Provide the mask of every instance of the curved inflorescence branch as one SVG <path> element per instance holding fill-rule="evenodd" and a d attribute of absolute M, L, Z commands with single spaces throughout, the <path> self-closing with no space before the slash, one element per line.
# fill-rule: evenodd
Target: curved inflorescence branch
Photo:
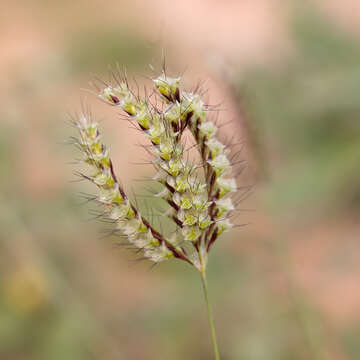
<path fill-rule="evenodd" d="M 108 150 L 105 145 L 101 142 L 101 137 L 97 123 L 93 121 L 91 114 L 87 114 L 83 113 L 77 120 L 75 124 L 79 132 L 79 137 L 77 144 L 83 155 L 82 161 L 90 166 L 92 171 L 90 175 L 82 175 L 98 187 L 98 193 L 95 200 L 103 206 L 104 210 L 104 216 L 113 221 L 117 229 L 127 236 L 129 242 L 144 251 L 144 256 L 155 262 L 159 262 L 174 257 L 190 262 L 186 255 L 181 248 L 177 246 L 175 241 L 170 241 L 152 227 L 149 222 L 145 219 L 131 202 L 117 180 L 109 154 Z"/>
<path fill-rule="evenodd" d="M 231 199 L 224 196 L 237 190 L 236 180 L 230 176 L 232 170 L 230 161 L 227 156 L 228 151 L 225 145 L 216 138 L 217 126 L 211 121 L 207 120 L 207 110 L 201 98 L 198 94 L 186 93 L 183 100 L 184 104 L 193 109 L 193 113 L 190 123 L 190 129 L 197 144 L 198 150 L 204 164 L 204 168 L 208 200 L 208 213 L 211 220 L 211 224 L 204 235 L 204 243 L 208 252 L 219 235 L 232 227 L 229 217 L 231 211 L 235 209 Z"/>
<path fill-rule="evenodd" d="M 131 203 L 117 181 L 107 149 L 100 141 L 98 126 L 89 116 L 82 115 L 77 124 L 80 134 L 79 144 L 84 156 L 84 161 L 93 168 L 94 173 L 87 178 L 99 187 L 98 201 L 104 205 L 108 218 L 114 220 L 118 229 L 128 236 L 130 242 L 144 251 L 145 257 L 157 262 L 173 257 L 189 262 L 201 271 L 205 269 L 208 253 L 218 236 L 232 226 L 228 218 L 234 207 L 232 201 L 226 195 L 237 190 L 235 179 L 228 175 L 232 172 L 225 145 L 215 138 L 217 127 L 207 116 L 208 110 L 199 94 L 179 90 L 180 78 L 169 78 L 164 72 L 152 81 L 162 101 L 160 108 L 152 104 L 149 97 L 142 97 L 132 92 L 126 79 L 120 80 L 116 78 L 115 84 L 109 84 L 99 92 L 99 97 L 107 103 L 122 109 L 131 122 L 135 122 L 150 142 L 154 159 L 153 164 L 157 172 L 153 179 L 163 185 L 163 189 L 157 196 L 163 198 L 170 207 L 165 214 L 173 220 L 179 231 L 170 239 L 156 231 Z M 185 158 L 185 147 L 183 137 L 185 129 L 189 129 L 195 141 L 202 163 L 200 167 Z M 187 244 L 191 244 L 192 252 L 185 251 Z M 205 171 L 199 177 L 199 167 Z"/>
<path fill-rule="evenodd" d="M 214 122 L 207 120 L 207 116 L 208 110 L 199 94 L 188 92 L 181 92 L 177 89 L 173 88 L 174 79 L 166 78 L 164 73 L 154 81 L 159 91 L 167 101 L 172 102 L 174 106 L 178 106 L 185 115 L 187 120 L 186 124 L 189 128 L 196 142 L 203 164 L 205 180 L 206 198 L 202 197 L 202 203 L 201 210 L 198 214 L 199 218 L 206 219 L 203 223 L 198 223 L 199 227 L 194 232 L 201 235 L 192 239 L 203 260 L 206 266 L 206 255 L 220 234 L 232 227 L 229 217 L 230 214 L 235 208 L 230 198 L 224 196 L 237 190 L 236 180 L 228 175 L 231 173 L 231 165 L 227 155 L 227 151 L 226 146 L 215 137 L 217 128 Z"/>

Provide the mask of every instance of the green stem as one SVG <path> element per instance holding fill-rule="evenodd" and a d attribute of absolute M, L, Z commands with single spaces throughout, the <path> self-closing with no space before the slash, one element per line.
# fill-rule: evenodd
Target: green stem
<path fill-rule="evenodd" d="M 206 274 L 205 270 L 204 270 L 200 272 L 201 276 L 202 282 L 205 298 L 206 306 L 207 304 L 208 317 L 211 330 L 211 333 L 214 351 L 215 356 L 215 360 L 220 360 L 220 357 L 217 343 L 214 322 L 212 310 L 209 299 L 208 289 L 207 285 Z"/>

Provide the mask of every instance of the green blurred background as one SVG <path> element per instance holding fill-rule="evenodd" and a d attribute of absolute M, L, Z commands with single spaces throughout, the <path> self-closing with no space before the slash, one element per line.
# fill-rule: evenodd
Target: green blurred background
<path fill-rule="evenodd" d="M 220 118 L 223 123 L 235 120 L 221 129 L 224 137 L 234 135 L 246 144 L 243 156 L 249 164 L 238 185 L 255 185 L 251 196 L 244 201 L 237 223 L 251 223 L 227 234 L 214 246 L 209 265 L 209 280 L 222 360 L 360 359 L 360 121 L 360 3 L 356 0 L 281 1 L 271 0 L 245 1 L 121 1 L 106 3 L 97 0 L 61 1 L 32 0 L 0 3 L 0 105 L 0 360 L 211 359 L 212 355 L 207 319 L 198 274 L 181 263 L 165 263 L 152 269 L 150 263 L 136 262 L 134 254 L 103 237 L 104 224 L 91 220 L 90 205 L 84 205 L 80 193 L 92 190 L 88 185 L 72 182 L 76 151 L 64 143 L 74 132 L 67 124 L 70 115 L 79 110 L 81 99 L 89 103 L 102 123 L 106 140 L 112 151 L 117 171 L 127 189 L 142 192 L 141 184 L 132 179 L 151 175 L 151 167 L 131 165 L 144 156 L 134 144 L 142 140 L 111 110 L 86 91 L 95 77 L 107 78 L 109 66 L 119 63 L 142 85 L 152 73 L 147 64 L 158 67 L 165 52 L 169 71 L 175 74 L 185 72 L 184 83 L 190 87 L 196 79 L 206 79 L 212 103 L 223 101 L 226 109 Z"/>

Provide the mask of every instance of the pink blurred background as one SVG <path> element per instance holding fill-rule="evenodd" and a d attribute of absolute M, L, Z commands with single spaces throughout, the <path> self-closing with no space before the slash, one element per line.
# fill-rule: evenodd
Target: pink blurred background
<path fill-rule="evenodd" d="M 235 136 L 246 143 L 243 155 L 248 164 L 240 183 L 256 185 L 238 217 L 238 222 L 250 224 L 230 233 L 218 242 L 210 258 L 209 276 L 222 359 L 330 359 L 360 359 L 360 225 L 360 178 L 358 167 L 360 156 L 359 95 L 360 85 L 360 2 L 355 0 L 282 1 L 278 0 L 120 1 L 107 3 L 91 0 L 77 2 L 33 0 L 0 3 L 0 95 L 0 225 L 0 360 L 37 359 L 211 359 L 211 344 L 198 276 L 181 264 L 168 263 L 150 270 L 150 264 L 136 261 L 131 251 L 113 246 L 111 240 L 102 236 L 103 224 L 88 220 L 91 206 L 83 205 L 79 192 L 93 190 L 85 184 L 72 182 L 76 151 L 64 144 L 73 131 L 67 124 L 69 115 L 79 111 L 81 99 L 89 104 L 100 121 L 118 173 L 127 189 L 143 192 L 142 185 L 133 179 L 151 175 L 151 167 L 131 164 L 143 160 L 142 149 L 134 145 L 142 140 L 139 134 L 120 121 L 117 112 L 103 104 L 87 90 L 95 77 L 105 78 L 116 63 L 127 68 L 129 77 L 135 76 L 140 84 L 148 84 L 153 73 L 148 65 L 160 70 L 164 53 L 169 74 L 182 74 L 185 88 L 205 79 L 210 103 L 222 103 L 221 123 L 233 121 L 221 129 L 223 137 Z"/>

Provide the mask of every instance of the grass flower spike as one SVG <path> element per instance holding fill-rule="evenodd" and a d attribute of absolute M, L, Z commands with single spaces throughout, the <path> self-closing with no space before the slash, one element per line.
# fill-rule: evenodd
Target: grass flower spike
<path fill-rule="evenodd" d="M 82 154 L 82 161 L 88 165 L 89 173 L 80 175 L 94 184 L 98 190 L 93 199 L 102 207 L 101 215 L 114 224 L 114 229 L 119 232 L 148 259 L 156 263 L 166 260 L 173 259 L 184 261 L 196 268 L 201 273 L 209 315 L 215 358 L 220 360 L 211 309 L 208 299 L 206 272 L 209 251 L 221 234 L 231 228 L 230 216 L 235 207 L 229 194 L 237 191 L 236 179 L 231 176 L 232 166 L 229 156 L 230 146 L 224 144 L 217 138 L 218 128 L 209 115 L 210 109 L 197 92 L 186 92 L 180 88 L 180 77 L 169 78 L 164 71 L 161 75 L 153 80 L 155 95 L 142 97 L 131 90 L 126 79 L 119 79 L 115 75 L 112 82 L 99 90 L 99 97 L 107 103 L 122 110 L 125 115 L 144 135 L 148 142 L 144 147 L 151 153 L 152 163 L 156 170 L 153 180 L 162 185 L 162 190 L 154 196 L 161 198 L 166 202 L 168 208 L 164 214 L 173 221 L 176 231 L 171 234 L 165 234 L 156 229 L 140 212 L 130 200 L 116 177 L 108 149 L 102 141 L 99 126 L 94 120 L 90 112 L 84 112 L 75 122 L 79 135 L 76 144 Z M 198 156 L 192 159 L 186 146 L 185 133 L 192 137 Z M 198 157 L 201 161 L 199 166 Z"/>

